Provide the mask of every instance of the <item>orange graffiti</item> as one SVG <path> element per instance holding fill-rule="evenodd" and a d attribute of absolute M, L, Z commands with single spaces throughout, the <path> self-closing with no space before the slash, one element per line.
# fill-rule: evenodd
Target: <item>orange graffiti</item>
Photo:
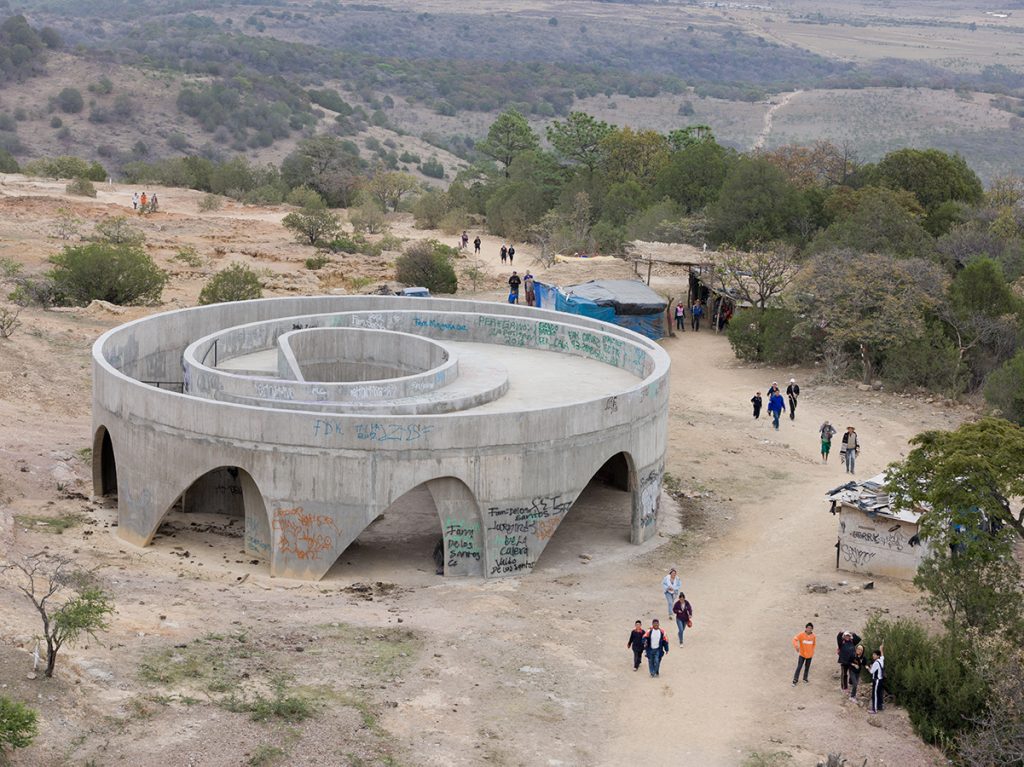
<path fill-rule="evenodd" d="M 546 540 L 550 539 L 561 520 L 560 516 L 548 518 L 536 521 L 535 534 L 536 538 L 540 540 Z"/>
<path fill-rule="evenodd" d="M 321 552 L 332 550 L 334 546 L 334 536 L 339 532 L 335 520 L 330 516 L 303 512 L 303 507 L 275 509 L 272 520 L 272 527 L 278 537 L 278 550 L 283 553 L 291 554 L 301 560 L 319 560 Z"/>

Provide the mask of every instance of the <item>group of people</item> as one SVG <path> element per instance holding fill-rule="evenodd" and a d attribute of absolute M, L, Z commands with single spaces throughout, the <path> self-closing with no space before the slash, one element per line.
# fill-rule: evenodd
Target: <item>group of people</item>
<path fill-rule="evenodd" d="M 786 411 L 786 403 L 777 382 L 773 382 L 768 390 L 768 403 L 767 412 L 772 418 L 774 428 L 778 431 L 781 414 Z M 788 399 L 790 419 L 795 420 L 796 409 L 800 393 L 800 387 L 792 377 L 786 390 L 786 395 Z M 753 418 L 759 419 L 764 399 L 759 391 L 750 399 L 753 406 Z"/>
<path fill-rule="evenodd" d="M 791 378 L 787 387 L 784 398 L 777 382 L 772 383 L 768 390 L 767 414 L 772 418 L 772 426 L 778 431 L 782 413 L 788 409 L 790 419 L 794 421 L 800 394 L 800 388 L 795 379 Z M 853 425 L 847 427 L 841 439 L 840 453 L 847 473 L 854 474 L 856 460 L 861 448 L 860 438 Z M 830 454 L 833 437 L 838 433 L 827 419 L 819 428 L 822 462 L 827 463 Z M 751 399 L 754 419 L 759 419 L 765 402 L 759 390 Z"/>
<path fill-rule="evenodd" d="M 522 287 L 525 294 L 525 299 L 528 306 L 535 306 L 536 301 L 535 284 L 535 280 L 532 274 L 528 270 L 521 278 L 514 270 L 508 281 L 509 289 L 509 293 L 508 300 L 510 304 L 518 304 L 520 287 Z"/>
<path fill-rule="evenodd" d="M 144 191 L 140 194 L 138 191 L 132 193 L 132 205 L 134 211 L 145 213 L 148 212 L 156 212 L 158 208 L 158 199 L 156 193 L 150 194 Z"/>
<path fill-rule="evenodd" d="M 677 303 L 674 310 L 676 329 L 685 333 L 686 318 L 687 312 L 689 310 L 691 330 L 699 333 L 701 321 L 706 313 L 703 302 L 697 298 L 688 309 L 681 300 Z M 710 320 L 717 323 L 717 328 L 721 330 L 726 326 L 733 316 L 733 307 L 731 302 L 719 299 L 711 309 Z"/>
<path fill-rule="evenodd" d="M 507 262 L 510 266 L 513 263 L 515 254 L 516 253 L 514 245 L 509 244 L 509 245 L 502 244 L 500 251 L 500 257 L 502 265 Z"/>
<path fill-rule="evenodd" d="M 858 687 L 863 673 L 866 669 L 870 674 L 871 686 L 870 712 L 874 714 L 883 709 L 883 699 L 885 672 L 884 655 L 884 642 L 877 650 L 873 651 L 869 660 L 865 653 L 861 638 L 853 632 L 845 630 L 837 634 L 837 660 L 840 666 L 840 687 L 842 692 L 852 700 L 856 700 Z M 791 686 L 797 686 L 802 670 L 804 683 L 809 683 L 809 672 L 816 648 L 817 637 L 812 623 L 808 622 L 803 630 L 793 638 L 793 646 L 799 656 Z"/>
<path fill-rule="evenodd" d="M 464 250 L 467 249 L 469 242 L 469 237 L 468 232 L 464 230 L 461 235 L 460 240 L 460 250 Z M 480 255 L 482 242 L 478 234 L 473 241 L 475 255 Z"/>
<path fill-rule="evenodd" d="M 661 626 L 659 619 L 653 618 L 649 629 L 644 629 L 642 620 L 637 619 L 625 645 L 633 652 L 633 665 L 634 671 L 638 670 L 642 660 L 646 656 L 650 677 L 659 677 L 662 659 L 669 651 L 670 639 L 666 631 Z M 683 646 L 686 627 L 692 627 L 693 608 L 681 589 L 681 582 L 675 567 L 663 578 L 662 587 L 668 608 L 670 620 L 675 620 L 679 645 Z"/>

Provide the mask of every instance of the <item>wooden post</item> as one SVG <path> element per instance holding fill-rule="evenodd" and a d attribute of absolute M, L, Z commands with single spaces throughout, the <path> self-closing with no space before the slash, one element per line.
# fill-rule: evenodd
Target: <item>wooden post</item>
<path fill-rule="evenodd" d="M 650 286 L 651 277 L 651 273 L 653 261 L 653 257 L 649 257 L 648 262 L 647 285 Z"/>

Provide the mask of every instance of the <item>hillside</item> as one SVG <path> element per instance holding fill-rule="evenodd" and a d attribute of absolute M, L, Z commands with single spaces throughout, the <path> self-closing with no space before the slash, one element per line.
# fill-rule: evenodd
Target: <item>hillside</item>
<path fill-rule="evenodd" d="M 356 141 L 367 163 L 417 171 L 419 162 L 400 162 L 398 157 L 437 158 L 448 178 L 476 156 L 473 148 L 500 110 L 515 104 L 537 129 L 571 109 L 583 109 L 614 123 L 664 130 L 695 123 L 709 123 L 722 143 L 740 149 L 822 139 L 852 141 L 861 158 L 872 161 L 894 146 L 927 144 L 958 151 L 988 179 L 1014 157 L 1024 73 L 1018 49 L 1022 17 L 997 17 L 995 3 L 905 5 L 899 13 L 870 3 L 824 4 L 790 0 L 762 10 L 731 3 L 713 7 L 688 3 L 541 2 L 518 8 L 487 2 L 468 7 L 442 0 L 418 4 L 415 10 L 384 5 L 222 0 L 162 3 L 146 0 L 125 7 L 107 0 L 39 0 L 28 5 L 10 1 L 0 14 L 24 12 L 33 28 L 54 30 L 63 40 L 63 52 L 42 56 L 33 69 L 0 84 L 0 144 L 19 159 L 68 153 L 99 160 L 116 174 L 126 162 L 200 152 L 211 157 L 243 153 L 256 163 L 279 162 L 303 136 L 326 131 Z M 82 110 L 69 115 L 51 104 L 63 88 L 77 88 L 85 97 Z M 763 135 L 769 102 L 797 89 L 802 97 L 772 116 L 774 135 Z M 332 91 L 344 115 L 312 96 L 311 90 Z M 364 146 L 367 138 L 390 143 L 383 152 Z M 907 88 L 923 88 L 921 98 L 903 98 Z M 105 75 L 112 87 L 95 87 Z"/>

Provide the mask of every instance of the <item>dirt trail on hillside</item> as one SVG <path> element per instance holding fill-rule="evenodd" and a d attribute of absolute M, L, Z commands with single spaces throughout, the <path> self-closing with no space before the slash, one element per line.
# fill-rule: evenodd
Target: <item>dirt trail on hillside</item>
<path fill-rule="evenodd" d="M 775 113 L 785 107 L 803 91 L 798 90 L 793 92 L 783 94 L 777 103 L 772 104 L 765 114 L 763 127 L 752 148 L 755 150 L 763 149 L 771 133 Z"/>

